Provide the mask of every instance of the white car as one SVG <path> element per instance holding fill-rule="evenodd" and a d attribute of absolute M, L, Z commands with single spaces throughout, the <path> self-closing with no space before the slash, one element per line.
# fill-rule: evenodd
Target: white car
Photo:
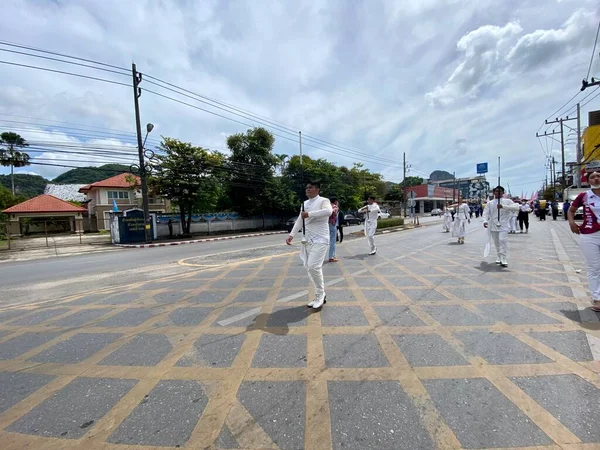
<path fill-rule="evenodd" d="M 388 212 L 384 211 L 380 211 L 378 214 L 378 219 L 387 219 L 392 215 Z"/>

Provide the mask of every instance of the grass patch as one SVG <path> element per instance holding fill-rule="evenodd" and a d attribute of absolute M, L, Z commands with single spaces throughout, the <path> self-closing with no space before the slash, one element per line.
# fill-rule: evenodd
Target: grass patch
<path fill-rule="evenodd" d="M 377 227 L 378 229 L 382 229 L 404 225 L 404 218 L 394 218 L 382 219 L 378 220 Z"/>

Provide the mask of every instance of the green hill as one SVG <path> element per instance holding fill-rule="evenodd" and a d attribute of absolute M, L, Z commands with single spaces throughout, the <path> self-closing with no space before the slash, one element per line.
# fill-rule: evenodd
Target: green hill
<path fill-rule="evenodd" d="M 50 182 L 40 175 L 20 174 L 15 174 L 14 177 L 16 194 L 25 196 L 30 198 L 44 193 L 45 185 Z M 11 190 L 11 179 L 10 175 L 0 175 L 0 184 L 10 190 Z"/>
<path fill-rule="evenodd" d="M 89 184 L 112 177 L 121 173 L 130 172 L 129 166 L 118 164 L 107 164 L 99 167 L 83 167 L 70 170 L 60 175 L 52 180 L 52 183 L 57 184 Z"/>

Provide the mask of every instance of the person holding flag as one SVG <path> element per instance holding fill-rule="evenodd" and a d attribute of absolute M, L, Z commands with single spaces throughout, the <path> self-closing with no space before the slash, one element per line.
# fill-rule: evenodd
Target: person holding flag
<path fill-rule="evenodd" d="M 507 256 L 507 236 L 509 229 L 509 222 L 513 211 L 519 211 L 520 205 L 507 198 L 503 198 L 505 190 L 502 186 L 498 186 L 493 189 L 494 199 L 487 203 L 482 215 L 484 220 L 483 224 L 485 228 L 489 230 L 497 252 L 498 256 L 496 264 L 508 267 Z"/>
<path fill-rule="evenodd" d="M 580 245 L 585 260 L 589 286 L 592 296 L 592 310 L 596 312 L 600 312 L 600 161 L 594 161 L 587 164 L 586 169 L 587 179 L 591 189 L 586 192 L 580 193 L 572 203 L 569 209 L 568 214 L 569 225 L 572 232 L 580 236 Z M 580 226 L 575 223 L 575 213 L 579 207 L 583 207 L 583 222 Z"/>
<path fill-rule="evenodd" d="M 309 302 L 308 306 L 316 310 L 320 309 L 326 301 L 325 287 L 322 267 L 329 248 L 330 233 L 329 226 L 329 217 L 334 213 L 330 200 L 320 196 L 320 183 L 314 181 L 306 184 L 305 190 L 307 198 L 292 230 L 285 241 L 287 245 L 291 245 L 295 235 L 303 228 L 304 233 L 300 255 L 309 277 L 315 287 L 316 294 L 315 299 Z"/>

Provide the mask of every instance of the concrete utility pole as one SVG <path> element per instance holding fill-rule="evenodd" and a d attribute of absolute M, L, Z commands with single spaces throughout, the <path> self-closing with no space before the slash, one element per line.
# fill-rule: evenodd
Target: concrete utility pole
<path fill-rule="evenodd" d="M 146 242 L 150 242 L 152 238 L 151 233 L 149 215 L 149 205 L 146 168 L 144 154 L 144 145 L 142 139 L 141 123 L 140 119 L 139 102 L 139 98 L 141 95 L 141 89 L 138 87 L 142 80 L 142 74 L 137 72 L 135 63 L 132 63 L 133 89 L 136 126 L 138 148 L 139 164 L 139 172 L 142 195 L 142 205 L 144 218 Z"/>
<path fill-rule="evenodd" d="M 557 118 L 553 121 L 546 120 L 544 124 L 549 124 L 560 123 L 560 131 L 554 131 L 550 133 L 545 132 L 544 134 L 540 134 L 536 133 L 536 137 L 549 136 L 560 134 L 561 151 L 562 163 L 562 169 L 561 184 L 563 191 L 566 189 L 567 178 L 566 173 L 566 169 L 564 147 L 564 136 L 563 123 L 569 121 L 579 119 L 576 117 L 571 118 L 570 119 L 568 115 L 566 118 Z"/>

